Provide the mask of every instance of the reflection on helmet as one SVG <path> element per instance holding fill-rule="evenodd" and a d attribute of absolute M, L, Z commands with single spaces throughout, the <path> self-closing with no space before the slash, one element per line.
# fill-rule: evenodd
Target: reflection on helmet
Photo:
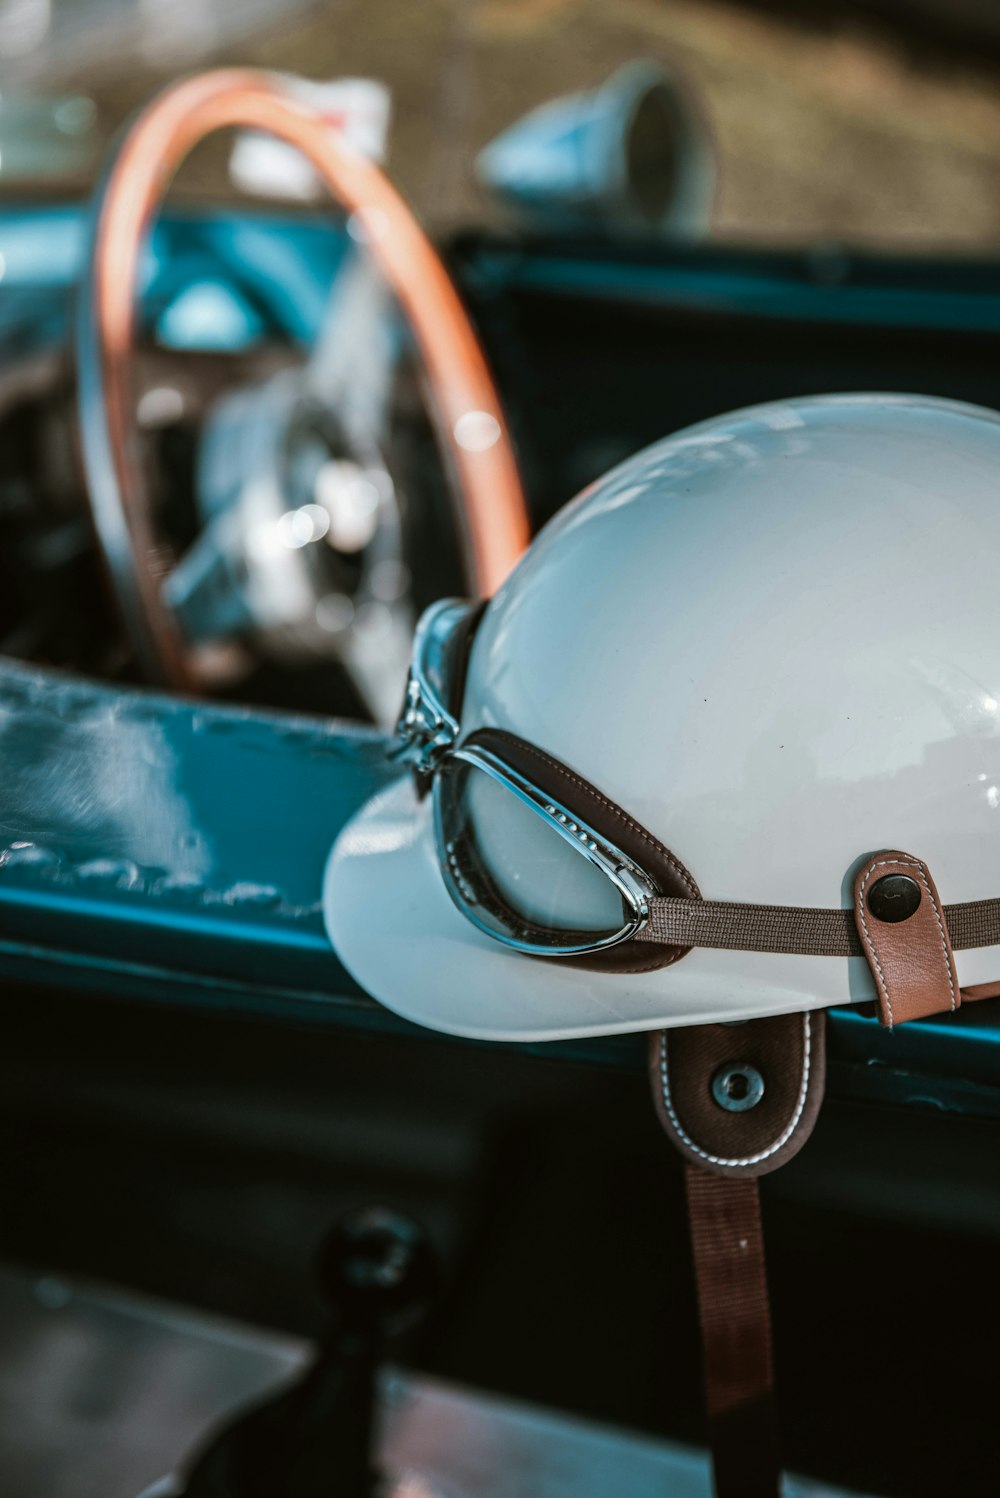
<path fill-rule="evenodd" d="M 1000 602 L 994 560 L 1000 552 L 1000 417 L 978 408 L 928 398 L 872 395 L 807 399 L 735 413 L 680 433 L 622 465 L 554 519 L 491 602 L 475 634 L 461 709 L 460 742 L 479 729 L 499 729 L 543 750 L 618 806 L 691 871 L 706 899 L 849 910 L 855 874 L 876 848 L 910 849 L 930 866 L 944 902 L 977 901 L 1000 894 L 1000 839 L 991 835 L 1000 800 Z M 697 948 L 672 965 L 648 973 L 582 975 L 504 953 L 501 967 L 486 961 L 481 940 L 439 913 L 428 894 L 429 941 L 450 969 L 415 994 L 390 955 L 366 956 L 364 932 L 327 904 L 333 937 L 349 966 L 377 998 L 428 1024 L 475 1033 L 556 1035 L 738 1018 L 874 997 L 873 980 L 865 959 Z M 533 920 L 564 901 L 570 887 L 549 869 L 538 888 L 537 827 L 504 814 L 498 803 L 477 810 L 477 834 L 494 877 L 527 902 Z M 960 984 L 992 983 L 1000 974 L 992 945 L 957 953 Z M 339 854 L 364 879 L 428 878 L 390 863 L 362 871 L 347 838 Z M 463 1019 L 462 988 L 479 972 L 476 1013 Z M 590 887 L 577 893 L 580 926 L 597 919 Z M 595 999 L 608 1003 L 605 1022 L 593 1012 Z"/>

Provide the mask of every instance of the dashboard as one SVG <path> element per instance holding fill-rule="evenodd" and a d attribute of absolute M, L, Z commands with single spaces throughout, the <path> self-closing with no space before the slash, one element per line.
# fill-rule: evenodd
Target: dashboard
<path fill-rule="evenodd" d="M 119 634 L 87 518 L 76 425 L 70 327 L 86 228 L 80 208 L 27 206 L 0 214 L 0 290 L 0 640 L 8 806 L 0 926 L 7 970 L 22 974 L 28 959 L 55 984 L 77 963 L 76 982 L 123 994 L 135 983 L 168 999 L 317 1017 L 368 1028 L 401 1026 L 359 993 L 326 945 L 316 899 L 323 859 L 339 827 L 388 775 L 378 736 L 344 674 L 331 661 L 260 657 L 197 705 L 167 697 L 119 697 L 116 688 L 142 679 Z M 606 468 L 665 433 L 728 408 L 822 390 L 904 389 L 1000 405 L 1000 266 L 984 262 L 891 261 L 826 247 L 798 253 L 715 247 L 639 249 L 592 241 L 461 233 L 444 250 L 499 384 L 521 465 L 534 528 Z M 195 527 L 194 476 L 200 422 L 227 390 L 300 363 L 315 340 L 349 248 L 343 228 L 319 216 L 214 209 L 175 211 L 160 219 L 146 251 L 142 299 L 142 372 L 155 464 L 181 530 Z M 836 1017 L 832 1070 L 845 1097 L 896 1102 L 930 1096 L 945 1108 L 996 1117 L 1000 1046 L 989 1003 L 948 1027 L 917 1025 L 888 1041 L 857 1012 Z M 460 566 L 434 476 L 407 545 L 418 596 L 429 600 L 461 583 Z M 622 1039 L 567 1047 L 620 1068 L 641 1066 L 641 1041 Z M 74 763 L 92 789 L 117 744 L 113 812 L 79 784 L 62 783 L 60 765 Z M 431 469 L 428 432 L 411 423 L 410 472 Z M 239 799 L 264 777 L 268 790 L 248 825 Z M 51 665 L 85 676 L 48 676 Z"/>
<path fill-rule="evenodd" d="M 116 698 L 113 687 L 142 680 L 120 636 L 88 519 L 73 395 L 72 318 L 87 229 L 81 207 L 25 205 L 0 212 L 0 640 L 3 704 L 19 715 L 15 736 L 4 736 L 13 838 L 4 850 L 4 942 L 15 969 L 62 912 L 55 973 L 75 954 L 103 986 L 133 983 L 140 949 L 154 990 L 191 992 L 197 952 L 208 962 L 208 991 L 228 985 L 237 1004 L 314 1013 L 319 992 L 353 1023 L 399 1025 L 361 997 L 325 945 L 313 891 L 336 828 L 388 774 L 364 705 L 333 661 L 261 653 L 196 707 L 170 698 Z M 466 232 L 446 243 L 445 256 L 500 386 L 536 530 L 583 486 L 647 442 L 721 410 L 790 395 L 841 389 L 901 389 L 1000 404 L 1000 265 L 965 261 L 892 261 L 824 246 L 797 253 L 706 246 L 649 250 L 575 238 L 530 238 Z M 317 337 L 350 248 L 344 229 L 322 215 L 215 209 L 165 213 L 145 250 L 141 313 L 143 394 L 154 465 L 180 531 L 196 529 L 195 474 L 201 423 L 230 390 L 300 364 Z M 975 1017 L 933 1037 L 933 1060 L 914 1025 L 905 1067 L 871 1068 L 874 1027 L 853 1013 L 840 1026 L 845 1091 L 860 1097 L 907 1094 L 910 1065 L 950 1098 L 960 1077 L 982 1077 L 973 1108 L 993 1117 L 993 1005 L 978 1005 Z M 406 545 L 417 597 L 426 602 L 462 585 L 460 560 L 446 525 L 430 434 L 410 421 L 410 473 L 431 473 Z M 108 722 L 124 751 L 113 826 L 100 819 L 96 798 L 59 783 L 58 765 L 73 760 L 96 783 L 109 751 Z M 272 786 L 251 833 L 218 790 L 264 772 Z M 635 1068 L 640 1044 L 622 1040 L 595 1046 L 612 1064 Z M 151 850 L 147 829 L 184 813 L 190 830 Z M 38 673 L 45 666 L 85 675 L 87 682 Z M 329 815 L 315 822 L 301 808 L 319 802 Z"/>
<path fill-rule="evenodd" d="M 450 1264 L 476 1263 L 477 1296 L 455 1294 L 424 1357 L 431 1371 L 647 1428 L 697 1432 L 695 1382 L 683 1357 L 665 1357 L 655 1297 L 684 1298 L 664 1269 L 663 1143 L 648 1114 L 643 1036 L 491 1048 L 416 1030 L 361 993 L 328 943 L 318 902 L 324 862 L 337 831 L 391 776 L 382 732 L 337 659 L 250 636 L 198 698 L 148 690 L 111 601 L 87 502 L 76 402 L 73 321 L 87 233 L 80 207 L 26 205 L 0 211 L 0 980 L 6 1021 L 0 1096 L 9 1123 L 0 1162 L 4 1256 L 18 1262 L 59 1262 L 182 1300 L 303 1330 L 313 1325 L 306 1252 L 332 1211 L 371 1194 L 404 1202 L 433 1226 Z M 911 390 L 1000 406 L 1000 264 L 883 259 L 826 247 L 798 252 L 710 246 L 635 248 L 594 240 L 461 232 L 442 249 L 488 358 L 510 424 L 534 529 L 608 467 L 676 428 L 740 405 L 826 390 Z M 790 1392 L 791 1430 L 809 1431 L 812 1412 L 856 1392 L 855 1440 L 883 1444 L 885 1384 L 855 1354 L 880 1336 L 902 1366 L 927 1357 L 927 1328 L 914 1311 L 960 1232 L 966 1274 L 954 1276 L 942 1323 L 981 1328 L 1000 1224 L 994 1178 L 1000 1105 L 1000 1000 L 889 1033 L 857 1008 L 830 1013 L 827 1105 L 804 1157 L 780 1172 L 765 1197 L 787 1338 L 807 1337 L 814 1377 Z M 308 361 L 351 250 L 342 228 L 321 216 L 217 208 L 168 212 L 154 228 L 142 272 L 139 425 L 164 533 L 183 548 L 206 522 L 199 485 L 205 432 L 235 391 L 262 390 Z M 393 414 L 409 505 L 404 554 L 418 602 L 464 585 L 433 433 L 411 388 Z M 912 1246 L 908 1280 L 888 1299 L 872 1266 L 904 1232 Z M 611 1262 L 621 1267 L 615 1295 L 593 1297 Z M 826 1291 L 808 1319 L 797 1310 L 820 1276 Z M 964 1419 L 990 1428 L 961 1387 Z"/>
<path fill-rule="evenodd" d="M 534 529 L 607 468 L 670 431 L 728 409 L 799 394 L 859 389 L 916 391 L 995 405 L 999 403 L 1000 267 L 988 262 L 887 259 L 822 245 L 799 253 L 716 246 L 640 248 L 598 240 L 465 233 L 442 247 L 495 376 L 511 428 Z M 114 682 L 142 680 L 115 622 L 88 521 L 75 404 L 72 320 L 87 231 L 86 213 L 77 205 L 25 206 L 0 212 L 0 576 L 0 648 L 7 656 L 65 667 Z M 199 454 L 205 422 L 231 391 L 262 387 L 282 371 L 301 367 L 322 332 L 327 306 L 353 247 L 342 225 L 322 215 L 213 208 L 165 213 L 146 246 L 142 275 L 139 421 L 166 534 L 182 550 L 200 529 Z M 405 559 L 417 607 L 465 585 L 432 432 L 412 390 L 394 409 L 395 459 L 406 474 Z M 212 696 L 363 719 L 371 715 L 346 673 L 320 651 L 271 640 L 222 662 L 210 686 Z"/>

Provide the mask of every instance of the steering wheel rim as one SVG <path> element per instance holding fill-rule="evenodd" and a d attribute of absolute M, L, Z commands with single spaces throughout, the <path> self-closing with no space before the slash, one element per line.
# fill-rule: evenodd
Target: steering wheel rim
<path fill-rule="evenodd" d="M 134 378 L 140 257 L 145 239 L 177 170 L 196 145 L 219 130 L 235 127 L 261 130 L 294 145 L 308 158 L 336 203 L 349 214 L 411 326 L 428 378 L 430 411 L 451 476 L 462 554 L 474 591 L 489 597 L 503 580 L 531 538 L 528 511 L 501 402 L 468 315 L 439 255 L 396 189 L 378 167 L 337 139 L 319 114 L 293 97 L 280 74 L 229 68 L 202 74 L 169 86 L 144 109 L 121 139 L 98 186 L 77 321 L 78 408 L 87 488 L 97 536 L 126 629 L 148 680 L 184 691 L 198 687 L 184 638 L 161 590 L 164 569 L 153 529 L 149 491 L 139 454 Z"/>

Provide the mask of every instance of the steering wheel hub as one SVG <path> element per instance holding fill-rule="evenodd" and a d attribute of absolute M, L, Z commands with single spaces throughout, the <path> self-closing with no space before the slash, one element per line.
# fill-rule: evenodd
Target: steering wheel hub
<path fill-rule="evenodd" d="M 293 95 L 279 75 L 236 70 L 207 73 L 170 87 L 139 116 L 117 150 L 98 190 L 78 332 L 78 382 L 83 451 L 95 527 L 113 588 L 136 655 L 151 681 L 191 690 L 198 685 L 195 642 L 247 634 L 285 649 L 338 654 L 375 718 L 389 722 L 396 708 L 414 612 L 393 590 L 404 575 L 399 505 L 375 436 L 356 419 L 353 372 L 330 358 L 325 340 L 304 379 L 241 396 L 213 423 L 203 468 L 218 470 L 201 488 L 205 533 L 166 579 L 138 442 L 135 387 L 136 295 L 141 245 L 173 175 L 190 150 L 210 133 L 232 126 L 270 132 L 305 153 L 353 225 L 379 226 L 363 236 L 366 253 L 407 322 L 425 373 L 429 413 L 450 481 L 454 517 L 470 593 L 491 594 L 530 539 L 527 511 L 499 398 L 466 313 L 438 255 L 395 190 L 375 165 L 342 145 L 323 118 Z M 240 427 L 244 449 L 221 440 Z M 345 441 L 329 429 L 342 410 Z"/>

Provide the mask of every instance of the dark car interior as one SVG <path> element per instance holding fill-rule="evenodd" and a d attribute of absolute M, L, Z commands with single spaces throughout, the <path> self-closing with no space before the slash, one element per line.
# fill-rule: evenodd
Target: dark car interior
<path fill-rule="evenodd" d="M 642 1037 L 497 1047 L 425 1033 L 378 1008 L 318 944 L 315 910 L 261 935 L 259 967 L 223 952 L 254 940 L 246 901 L 223 903 L 212 929 L 132 877 L 103 837 L 104 802 L 84 782 L 66 811 L 61 754 L 118 690 L 141 689 L 121 710 L 108 796 L 135 794 L 127 760 L 174 756 L 195 829 L 232 857 L 231 887 L 319 855 L 386 770 L 370 703 L 340 658 L 298 638 L 219 650 L 200 701 L 154 696 L 118 619 L 88 505 L 78 422 L 74 336 L 88 209 L 83 199 L 7 193 L 0 209 L 0 617 L 0 766 L 11 793 L 0 851 L 0 972 L 7 1037 L 0 1053 L 0 1244 L 10 1336 L 0 1367 L 0 1487 L 13 1498 L 97 1492 L 72 1483 L 74 1419 L 83 1452 L 122 1445 L 121 1470 L 148 1484 L 185 1458 L 189 1425 L 147 1411 L 143 1478 L 119 1419 L 124 1334 L 105 1329 L 87 1405 L 63 1404 L 60 1438 L 26 1414 L 38 1378 L 57 1401 L 56 1376 L 36 1366 L 37 1320 L 70 1314 L 60 1285 L 103 1286 L 245 1325 L 301 1348 L 324 1336 L 338 1356 L 320 1250 L 344 1215 L 375 1204 L 413 1217 L 427 1233 L 439 1282 L 390 1359 L 429 1378 L 640 1436 L 703 1442 L 698 1340 L 678 1167 L 649 1107 Z M 1000 1238 L 1000 1000 L 890 1035 L 853 1009 L 832 1016 L 828 1099 L 813 1140 L 763 1189 L 784 1446 L 792 1470 L 852 1491 L 893 1496 L 996 1493 L 1000 1451 L 988 1359 L 1000 1328 L 992 1287 Z M 725 410 L 817 392 L 905 390 L 1000 406 L 1000 260 L 984 245 L 975 255 L 841 244 L 657 243 L 535 225 L 477 225 L 473 216 L 436 239 L 502 395 L 535 531 L 594 479 L 651 441 Z M 139 314 L 143 453 L 163 534 L 178 555 L 196 539 L 205 521 L 205 429 L 221 398 L 302 367 L 350 247 L 342 221 L 322 208 L 200 203 L 168 206 L 155 228 Z M 394 392 L 387 466 L 405 497 L 400 554 L 414 608 L 469 586 L 415 353 L 405 347 Z M 74 866 L 117 858 L 88 885 L 41 869 L 45 833 Z M 247 1395 L 221 1377 L 217 1393 L 231 1419 Z"/>

